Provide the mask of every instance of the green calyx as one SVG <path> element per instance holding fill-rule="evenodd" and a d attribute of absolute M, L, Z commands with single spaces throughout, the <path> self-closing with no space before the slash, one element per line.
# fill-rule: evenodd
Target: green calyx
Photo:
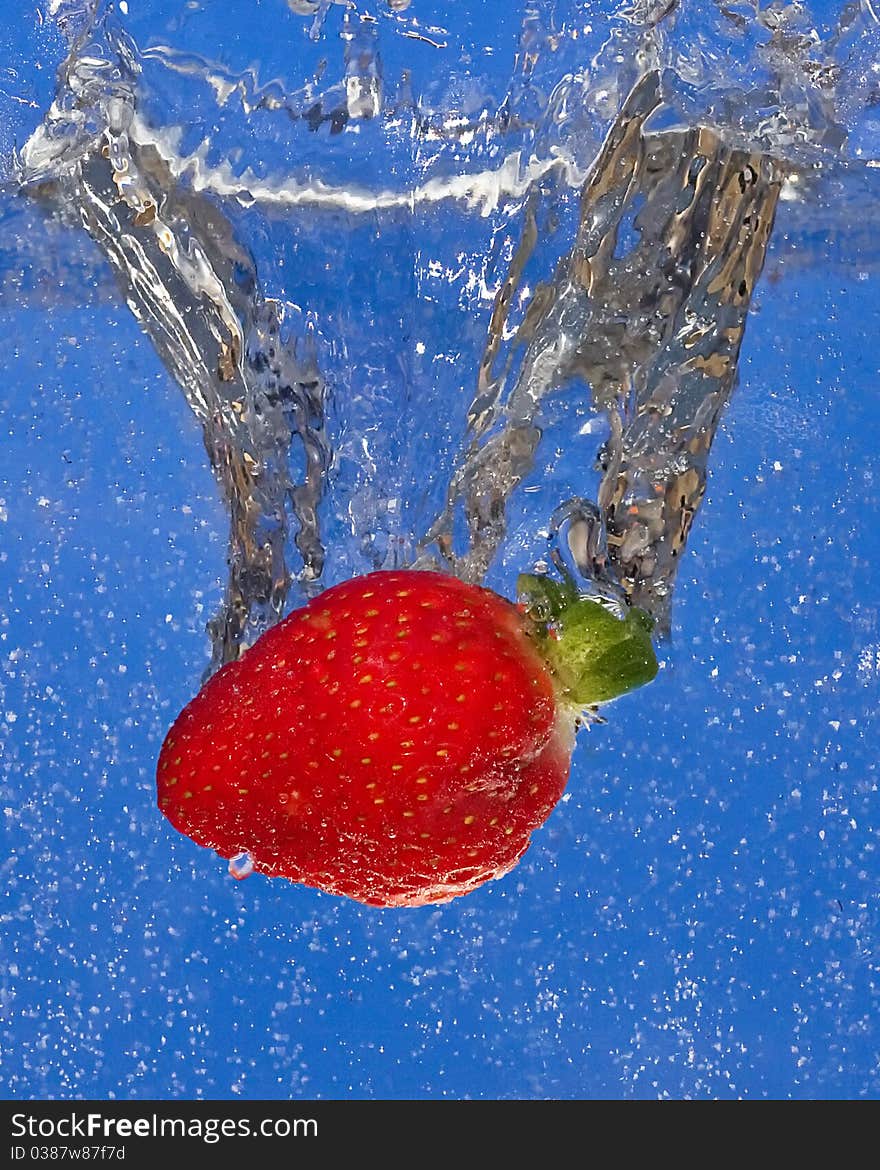
<path fill-rule="evenodd" d="M 622 617 L 601 597 L 579 594 L 572 580 L 561 582 L 542 576 L 523 574 L 518 579 L 519 600 L 532 624 L 534 638 L 557 680 L 562 698 L 576 708 L 584 708 L 613 699 L 653 680 L 659 669 L 651 637 L 653 619 L 643 610 L 632 608 Z"/>

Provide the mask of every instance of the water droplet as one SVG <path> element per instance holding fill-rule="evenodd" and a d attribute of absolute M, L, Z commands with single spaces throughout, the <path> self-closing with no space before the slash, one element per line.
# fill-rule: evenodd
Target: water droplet
<path fill-rule="evenodd" d="M 236 855 L 230 859 L 228 869 L 230 875 L 237 880 L 243 880 L 248 877 L 254 872 L 255 865 L 254 858 L 246 851 Z"/>

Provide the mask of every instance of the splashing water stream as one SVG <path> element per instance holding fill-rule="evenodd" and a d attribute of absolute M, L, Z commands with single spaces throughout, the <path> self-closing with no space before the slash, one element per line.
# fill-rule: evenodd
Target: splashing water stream
<path fill-rule="evenodd" d="M 224 607 L 210 626 L 215 669 L 282 615 L 293 576 L 306 595 L 320 582 L 327 552 L 321 518 L 327 492 L 344 501 L 364 556 L 355 569 L 412 561 L 483 581 L 506 537 L 508 502 L 534 467 L 553 398 L 575 384 L 589 389 L 602 441 L 595 504 L 573 499 L 566 551 L 582 575 L 650 610 L 667 630 L 674 574 L 704 492 L 712 438 L 733 388 L 746 315 L 763 263 L 780 192 L 797 199 L 835 165 L 871 99 L 852 93 L 852 60 L 865 58 L 878 35 L 870 6 L 849 7 L 822 39 L 801 5 L 713 10 L 717 42 L 703 52 L 689 38 L 689 9 L 639 3 L 590 24 L 592 4 L 525 5 L 508 88 L 496 105 L 473 75 L 466 98 L 454 77 L 439 99 L 422 72 L 405 69 L 396 85 L 382 72 L 380 33 L 449 54 L 451 31 L 423 25 L 409 5 L 389 5 L 377 16 L 313 5 L 290 6 L 337 55 L 338 75 L 327 60 L 295 91 L 180 46 L 136 43 L 103 5 L 57 4 L 53 12 L 70 45 L 53 108 L 22 149 L 15 176 L 20 189 L 66 223 L 84 227 L 111 264 L 120 289 L 197 416 L 230 515 L 229 582 Z M 425 216 L 449 206 L 460 216 L 492 221 L 487 253 L 434 259 L 407 294 L 400 310 L 411 315 L 434 276 L 492 300 L 481 356 L 461 365 L 463 389 L 473 388 L 447 463 L 448 484 L 433 518 L 413 515 L 396 492 L 378 493 L 366 434 L 353 484 L 343 483 L 341 445 L 327 429 L 327 382 L 319 351 L 337 342 L 352 364 L 374 360 L 362 324 L 331 340 L 340 324 L 270 294 L 237 227 L 236 207 L 289 217 L 292 231 L 355 234 L 368 219 L 379 241 L 405 235 L 413 251 L 394 250 L 396 266 L 420 263 L 431 235 Z M 217 156 L 230 114 L 265 123 L 287 122 L 291 151 L 311 147 L 290 175 L 270 174 L 251 144 Z M 374 385 L 346 385 L 336 376 L 337 416 L 360 433 L 389 427 L 371 402 L 395 397 Z M 186 130 L 155 117 L 156 93 L 166 103 L 181 78 L 199 90 L 201 118 Z M 367 152 L 381 148 L 383 175 L 403 177 L 394 190 L 359 178 Z M 732 54 L 749 50 L 755 79 L 743 88 Z M 220 131 L 185 147 L 216 113 Z M 404 369 L 402 398 L 423 390 Z M 438 423 L 450 424 L 450 407 L 437 402 Z M 291 523 L 297 566 L 288 567 Z M 348 138 L 337 154 L 321 147 Z M 415 462 L 420 436 L 408 435 Z"/>

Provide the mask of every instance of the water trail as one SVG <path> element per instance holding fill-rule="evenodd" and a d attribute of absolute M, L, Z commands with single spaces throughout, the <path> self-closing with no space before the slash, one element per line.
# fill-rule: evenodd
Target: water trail
<path fill-rule="evenodd" d="M 724 406 L 732 392 L 748 306 L 764 260 L 785 169 L 766 156 L 729 149 L 707 128 L 651 136 L 644 124 L 660 103 L 658 74 L 647 74 L 636 84 L 610 131 L 582 192 L 577 239 L 551 279 L 535 288 L 505 355 L 503 341 L 523 267 L 535 244 L 537 208 L 530 207 L 519 248 L 497 296 L 469 418 L 471 440 L 453 478 L 445 508 L 423 541 L 423 565 L 433 556 L 465 579 L 481 581 L 506 535 L 506 501 L 532 469 L 541 435 L 540 414 L 546 399 L 576 378 L 591 387 L 594 406 L 607 414 L 609 438 L 599 456 L 603 474 L 597 501 L 606 532 L 600 538 L 576 507 L 581 523 L 568 526 L 570 553 L 583 576 L 617 586 L 630 602 L 649 610 L 667 630 L 671 592 L 680 557 L 705 490 L 708 455 Z M 456 518 L 463 516 L 466 532 L 456 533 Z"/>
<path fill-rule="evenodd" d="M 115 274 L 124 299 L 145 330 L 202 425 L 205 445 L 230 514 L 229 577 L 224 606 L 209 626 L 213 649 L 212 670 L 232 659 L 282 614 L 292 580 L 285 555 L 292 514 L 296 521 L 295 543 L 302 565 L 299 576 L 306 588 L 320 576 L 324 557 L 317 519 L 328 454 L 324 430 L 325 382 L 318 365 L 315 338 L 307 326 L 296 343 L 284 340 L 284 307 L 263 294 L 252 256 L 238 243 L 230 223 L 207 198 L 180 185 L 155 145 L 138 134 L 136 50 L 119 30 L 103 20 L 84 51 L 81 37 L 63 68 L 65 101 L 55 103 L 42 129 L 27 143 L 22 160 L 26 190 L 71 223 L 78 221 L 99 246 Z M 290 468 L 293 439 L 299 439 L 301 468 L 295 479 Z"/>
<path fill-rule="evenodd" d="M 816 231 L 816 206 L 833 222 L 835 163 L 849 134 L 867 168 L 880 154 L 868 133 L 871 98 L 860 78 L 877 55 L 878 27 L 870 5 L 846 5 L 824 39 L 814 32 L 804 5 L 690 6 L 664 2 L 611 5 L 601 22 L 585 23 L 586 7 L 572 0 L 524 5 L 508 89 L 492 109 L 484 94 L 430 101 L 408 74 L 393 86 L 380 67 L 378 21 L 346 4 L 288 0 L 317 41 L 338 20 L 337 61 L 321 63 L 298 91 L 164 43 L 141 52 L 97 0 L 53 0 L 49 10 L 71 45 L 52 106 L 20 155 L 19 186 L 59 224 L 86 229 L 109 264 L 119 288 L 202 425 L 205 445 L 230 515 L 229 578 L 224 605 L 210 625 L 213 669 L 232 659 L 282 612 L 289 599 L 291 532 L 303 591 L 319 589 L 325 554 L 319 519 L 332 460 L 326 423 L 327 380 L 321 368 L 322 322 L 267 295 L 252 254 L 237 236 L 232 211 L 246 205 L 282 215 L 339 213 L 349 221 L 411 215 L 414 221 L 445 205 L 520 224 L 518 246 L 500 279 L 460 449 L 441 513 L 416 539 L 419 565 L 439 565 L 471 580 L 482 580 L 505 539 L 509 501 L 533 466 L 554 395 L 582 383 L 608 431 L 596 500 L 562 500 L 547 523 L 583 577 L 654 613 L 665 630 L 676 570 L 705 489 L 709 449 L 734 384 L 744 325 L 780 197 L 801 201 L 803 232 Z M 209 138 L 184 150 L 184 130 L 155 117 L 141 74 L 158 69 L 160 85 L 203 84 L 202 128 L 235 107 L 245 116 L 277 114 L 302 147 L 325 136 L 349 152 L 317 154 L 328 166 L 269 176 L 236 147 L 225 156 Z M 458 54 L 457 34 L 418 23 L 415 6 L 391 0 L 379 12 L 396 34 L 432 52 Z M 387 152 L 381 181 L 351 182 L 340 165 L 364 140 Z M 581 193 L 573 242 L 548 259 L 549 222 L 573 190 Z M 827 195 L 810 206 L 802 195 L 826 183 Z M 546 267 L 537 284 L 524 276 L 538 262 Z M 379 125 L 385 136 L 357 137 L 363 127 Z M 876 219 L 876 201 L 866 196 L 866 215 Z"/>

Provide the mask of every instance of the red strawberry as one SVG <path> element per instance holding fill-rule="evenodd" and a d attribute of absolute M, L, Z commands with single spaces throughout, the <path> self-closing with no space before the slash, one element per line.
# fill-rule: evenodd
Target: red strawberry
<path fill-rule="evenodd" d="M 227 858 L 248 851 L 256 869 L 375 905 L 412 906 L 446 901 L 510 870 L 527 849 L 532 831 L 543 823 L 563 793 L 570 766 L 577 687 L 561 666 L 559 586 L 542 594 L 545 611 L 537 627 L 506 600 L 484 589 L 433 572 L 378 572 L 334 586 L 267 632 L 243 657 L 214 676 L 178 718 L 163 744 L 158 770 L 158 803 L 174 827 Z M 618 643 L 626 623 L 602 610 L 602 622 L 612 621 Z M 536 578 L 527 578 L 528 592 L 534 602 Z M 602 607 L 584 600 L 594 614 Z"/>

